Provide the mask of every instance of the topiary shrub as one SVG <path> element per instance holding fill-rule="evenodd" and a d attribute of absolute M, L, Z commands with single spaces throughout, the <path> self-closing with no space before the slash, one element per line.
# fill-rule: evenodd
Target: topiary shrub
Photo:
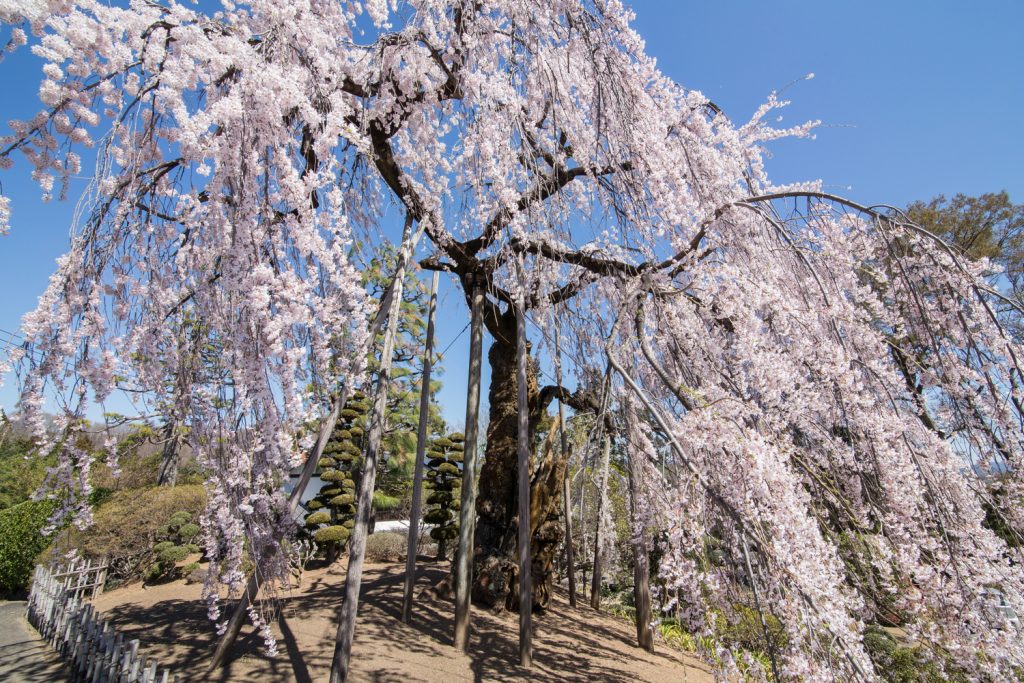
<path fill-rule="evenodd" d="M 313 534 L 314 540 L 318 543 L 343 543 L 349 538 L 350 530 L 342 526 L 328 526 L 317 530 Z"/>
<path fill-rule="evenodd" d="M 55 509 L 55 501 L 26 501 L 0 511 L 0 594 L 7 597 L 19 596 L 26 590 L 38 556 L 50 544 L 51 538 L 42 533 Z"/>
<path fill-rule="evenodd" d="M 331 520 L 331 516 L 329 512 L 321 510 L 308 515 L 305 521 L 306 526 L 311 527 L 317 527 L 320 525 L 329 523 Z"/>
<path fill-rule="evenodd" d="M 186 576 L 192 571 L 176 566 L 190 555 L 199 551 L 199 547 L 191 543 L 200 533 L 200 527 L 191 521 L 194 514 L 183 510 L 172 513 L 166 526 L 161 528 L 160 535 L 165 539 L 153 545 L 153 553 L 156 560 L 145 573 L 145 580 L 149 582 L 164 580 L 172 580 L 181 576 Z"/>
<path fill-rule="evenodd" d="M 427 464 L 426 485 L 431 491 L 427 499 L 428 509 L 424 516 L 424 522 L 434 525 L 429 536 L 437 542 L 437 561 L 446 559 L 448 543 L 458 536 L 458 506 L 461 490 L 461 470 L 458 464 L 463 458 L 462 434 L 454 433 L 446 437 L 437 438 L 430 445 L 427 455 L 429 459 Z"/>
<path fill-rule="evenodd" d="M 327 483 L 306 506 L 310 513 L 305 520 L 305 527 L 326 554 L 328 562 L 333 562 L 348 539 L 354 516 L 357 485 L 361 472 L 363 444 L 361 438 L 364 431 L 353 424 L 369 410 L 362 393 L 356 392 L 341 412 L 341 416 L 324 450 L 325 456 L 317 462 L 321 470 L 319 478 Z"/>

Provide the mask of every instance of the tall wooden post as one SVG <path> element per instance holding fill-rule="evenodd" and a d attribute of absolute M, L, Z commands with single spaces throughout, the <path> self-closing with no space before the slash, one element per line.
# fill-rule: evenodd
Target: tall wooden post
<path fill-rule="evenodd" d="M 344 598 L 341 610 L 329 683 L 341 683 L 347 679 L 355 628 L 368 529 L 372 511 L 372 501 L 375 483 L 378 456 L 384 429 L 384 422 L 387 405 L 387 392 L 391 377 L 391 371 L 400 312 L 405 271 L 405 263 L 400 261 L 395 274 L 394 296 L 388 310 L 388 325 L 385 334 L 370 424 L 370 429 L 362 475 L 358 493 L 355 523 L 349 543 L 349 560 L 346 574 Z"/>
<path fill-rule="evenodd" d="M 465 425 L 465 433 L 460 511 L 459 543 L 456 553 L 455 584 L 456 604 L 453 642 L 456 648 L 464 652 L 468 651 L 473 554 L 476 516 L 476 459 L 478 447 L 478 437 L 482 352 L 484 290 L 479 281 L 474 279 L 471 295 L 470 356 Z"/>
<path fill-rule="evenodd" d="M 320 427 L 317 441 L 306 460 L 299 479 L 288 498 L 289 513 L 294 514 L 310 481 L 325 447 L 335 427 L 339 416 L 352 390 L 350 384 L 346 382 L 335 396 L 330 413 L 326 416 Z M 240 596 L 228 625 L 217 646 L 207 671 L 210 672 L 223 664 L 229 651 L 239 634 L 250 604 L 256 598 L 259 588 L 259 581 L 255 571 L 248 580 L 245 591 Z M 393 303 L 397 279 L 393 279 L 388 286 L 369 329 L 365 348 L 359 353 L 368 353 Z M 411 238 L 406 234 L 398 260 L 400 268 L 404 274 L 404 268 L 423 232 L 423 227 L 421 226 Z"/>
<path fill-rule="evenodd" d="M 572 526 L 572 516 L 570 484 L 569 454 L 563 403 L 560 398 L 558 402 L 561 455 L 566 464 L 563 480 L 563 505 L 565 524 L 565 538 L 566 560 L 568 579 L 569 603 L 573 608 L 577 606 L 574 556 Z M 560 331 L 556 325 L 555 332 L 555 358 L 556 380 L 560 390 L 562 387 L 562 371 L 560 351 Z"/>
<path fill-rule="evenodd" d="M 415 583 L 416 555 L 418 544 L 424 463 L 429 416 L 431 375 L 433 355 L 433 345 L 439 271 L 433 271 L 428 309 L 427 328 L 424 353 L 417 435 L 417 442 L 412 501 L 409 526 L 404 594 L 401 620 L 406 624 L 409 620 Z"/>
<path fill-rule="evenodd" d="M 634 554 L 634 602 L 636 609 L 636 626 L 638 645 L 649 653 L 654 651 L 653 633 L 651 627 L 651 600 L 649 584 L 649 560 L 646 543 L 646 531 L 638 502 L 643 494 L 643 475 L 639 460 L 641 456 L 637 448 L 632 447 L 628 456 L 628 482 L 630 494 L 630 504 L 634 529 L 631 535 Z M 630 410 L 629 419 L 636 420 L 635 414 Z"/>
<path fill-rule="evenodd" d="M 579 495 L 579 516 L 581 528 L 582 575 L 581 590 L 583 599 L 586 600 L 587 580 L 587 567 L 588 559 L 587 552 L 586 513 L 586 474 L 585 469 L 588 458 L 586 451 L 580 459 L 581 465 Z"/>
<path fill-rule="evenodd" d="M 518 556 L 519 578 L 519 641 L 520 664 L 525 667 L 532 666 L 532 580 L 530 542 L 530 454 L 527 388 L 527 365 L 529 361 L 526 344 L 526 324 L 522 294 L 519 304 L 516 308 L 517 328 L 518 458 Z"/>
<path fill-rule="evenodd" d="M 603 570 L 601 559 L 601 533 L 602 519 L 604 512 L 604 501 L 607 491 L 607 481 L 610 457 L 611 439 L 610 433 L 605 432 L 604 437 L 603 453 L 600 474 L 600 483 L 598 489 L 595 528 L 593 562 L 590 604 L 596 610 L 600 610 L 601 586 Z"/>

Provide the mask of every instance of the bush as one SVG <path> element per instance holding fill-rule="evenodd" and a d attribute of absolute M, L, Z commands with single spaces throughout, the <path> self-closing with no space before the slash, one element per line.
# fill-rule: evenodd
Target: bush
<path fill-rule="evenodd" d="M 406 535 L 398 532 L 380 532 L 369 536 L 366 542 L 365 557 L 368 562 L 392 562 L 399 561 L 407 551 L 408 539 Z"/>
<path fill-rule="evenodd" d="M 312 527 L 317 525 L 329 523 L 331 521 L 331 517 L 330 513 L 322 510 L 311 513 L 306 519 L 305 522 L 306 526 Z"/>
<path fill-rule="evenodd" d="M 94 512 L 94 525 L 84 531 L 71 528 L 66 540 L 62 537 L 58 553 L 65 546 L 76 548 L 87 558 L 109 558 L 109 580 L 121 583 L 149 576 L 165 576 L 174 569 L 174 562 L 164 561 L 158 554 L 172 547 L 184 548 L 186 555 L 194 549 L 190 544 L 199 529 L 192 521 L 205 506 L 206 496 L 202 485 L 178 486 L 119 491 Z M 181 554 L 178 550 L 171 555 Z"/>
<path fill-rule="evenodd" d="M 42 532 L 55 508 L 55 501 L 27 501 L 0 511 L 0 595 L 20 595 L 27 587 L 37 558 L 50 542 L 50 538 Z"/>
<path fill-rule="evenodd" d="M 925 651 L 920 647 L 910 647 L 902 645 L 888 632 L 878 626 L 868 626 L 864 633 L 864 646 L 882 680 L 888 683 L 956 683 L 969 680 L 964 672 L 949 666 L 944 673 L 936 662 L 927 659 Z"/>
<path fill-rule="evenodd" d="M 314 539 L 317 543 L 340 542 L 346 541 L 350 534 L 350 530 L 342 526 L 329 526 L 318 530 L 313 535 Z"/>

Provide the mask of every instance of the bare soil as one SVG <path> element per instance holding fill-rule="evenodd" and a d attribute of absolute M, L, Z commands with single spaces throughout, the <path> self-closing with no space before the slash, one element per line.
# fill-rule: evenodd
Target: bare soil
<path fill-rule="evenodd" d="M 389 683 L 471 681 L 631 681 L 700 683 L 713 680 L 706 667 L 696 659 L 657 642 L 655 655 L 635 647 L 635 628 L 626 621 L 581 605 L 571 609 L 563 595 L 556 595 L 546 613 L 534 615 L 534 666 L 527 671 L 518 665 L 518 615 L 473 610 L 469 654 L 458 653 L 452 646 L 453 602 L 421 596 L 414 605 L 410 625 L 400 623 L 404 564 L 368 564 L 364 571 L 359 619 L 353 652 L 351 680 Z M 305 572 L 300 585 L 281 598 L 279 618 L 272 628 L 279 642 L 279 655 L 271 660 L 263 652 L 262 639 L 250 625 L 244 629 L 225 668 L 208 677 L 204 672 L 217 638 L 200 597 L 201 585 L 180 582 L 144 587 L 138 584 L 104 593 L 95 604 L 127 637 L 140 639 L 140 651 L 181 673 L 186 680 L 304 682 L 327 680 L 337 624 L 335 613 L 343 595 L 344 560 L 330 567 Z M 439 582 L 448 567 L 425 562 L 419 571 L 418 591 Z"/>

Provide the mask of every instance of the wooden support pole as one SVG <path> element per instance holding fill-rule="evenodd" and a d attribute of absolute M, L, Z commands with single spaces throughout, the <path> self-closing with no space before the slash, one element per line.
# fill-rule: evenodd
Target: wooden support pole
<path fill-rule="evenodd" d="M 408 623 L 411 611 L 415 582 L 416 562 L 422 493 L 422 485 L 429 416 L 431 375 L 433 355 L 433 345 L 439 276 L 439 271 L 434 271 L 431 283 L 427 322 L 427 329 L 424 352 L 417 434 L 417 442 L 412 501 L 409 526 L 405 582 L 401 621 Z"/>
<path fill-rule="evenodd" d="M 586 513 L 586 474 L 585 470 L 588 456 L 585 451 L 580 459 L 581 465 L 579 496 L 579 516 L 581 528 L 582 575 L 581 590 L 583 599 L 586 600 L 587 578 L 587 565 L 588 561 L 587 552 Z"/>
<path fill-rule="evenodd" d="M 631 536 L 634 555 L 634 603 L 636 610 L 635 618 L 638 646 L 649 652 L 654 652 L 654 642 L 651 621 L 652 614 L 649 581 L 649 559 L 646 541 L 647 532 L 642 516 L 639 501 L 643 494 L 644 480 L 640 459 L 644 456 L 634 443 L 629 449 L 627 469 L 633 532 Z M 630 406 L 627 413 L 628 419 L 632 422 L 631 431 L 640 428 L 635 423 L 637 416 Z"/>
<path fill-rule="evenodd" d="M 347 679 L 356 622 L 366 544 L 372 510 L 372 501 L 375 483 L 378 456 L 383 435 L 385 415 L 387 407 L 387 393 L 390 379 L 399 320 L 406 264 L 400 260 L 394 276 L 394 294 L 387 313 L 388 324 L 385 333 L 370 423 L 370 428 L 361 482 L 359 486 L 355 522 L 349 544 L 349 560 L 346 574 L 344 600 L 341 608 L 329 683 L 341 683 Z M 410 226 L 410 218 L 406 225 L 407 234 Z"/>
<path fill-rule="evenodd" d="M 522 295 L 516 308 L 517 328 L 518 458 L 518 556 L 519 578 L 519 642 L 520 664 L 525 667 L 532 666 L 532 581 L 530 539 L 531 524 L 530 509 L 530 462 L 529 423 L 527 393 L 527 366 L 529 359 L 526 343 L 526 322 Z"/>
<path fill-rule="evenodd" d="M 294 513 L 308 484 L 317 468 L 317 464 L 333 431 L 340 413 L 353 389 L 347 381 L 335 396 L 331 410 L 320 427 L 317 441 L 305 463 L 299 479 L 289 497 L 289 513 Z M 258 596 L 259 582 L 257 575 L 253 573 L 237 603 L 228 625 L 219 642 L 207 671 L 211 672 L 224 663 L 227 653 L 238 637 L 250 604 Z M 395 289 L 400 279 L 396 277 L 389 284 L 369 329 L 364 348 L 360 353 L 364 354 L 369 352 L 395 298 Z M 421 224 L 414 235 L 405 234 L 398 258 L 398 269 L 402 274 L 424 230 Z"/>
<path fill-rule="evenodd" d="M 571 491 L 570 480 L 569 453 L 563 402 L 559 398 L 558 407 L 561 455 L 566 464 L 563 480 L 563 505 L 565 525 L 565 541 L 568 582 L 569 604 L 573 607 L 577 607 L 576 585 L 572 525 Z M 555 333 L 555 360 L 556 378 L 558 386 L 562 389 L 562 370 L 560 350 L 560 330 L 556 324 Z"/>
<path fill-rule="evenodd" d="M 321 425 L 317 440 L 308 457 L 298 482 L 289 497 L 289 512 L 294 512 L 324 450 L 347 398 L 350 388 L 346 385 L 335 397 L 330 412 Z M 248 607 L 255 598 L 259 589 L 259 582 L 256 572 L 250 575 L 245 589 L 239 598 L 225 631 L 219 641 L 210 664 L 207 669 L 208 674 L 223 664 L 231 647 L 237 639 L 248 612 Z"/>
<path fill-rule="evenodd" d="M 603 570 L 601 559 L 601 533 L 602 519 L 604 512 L 604 500 L 606 496 L 611 444 L 611 435 L 606 431 L 604 435 L 603 453 L 599 475 L 599 480 L 596 512 L 591 592 L 590 601 L 591 607 L 596 610 L 600 610 L 601 588 Z"/>
<path fill-rule="evenodd" d="M 455 584 L 456 604 L 453 643 L 456 648 L 464 652 L 468 651 L 473 555 L 476 514 L 476 458 L 478 449 L 479 413 L 482 358 L 483 313 L 484 291 L 479 280 L 474 280 L 471 296 L 471 326 L 469 376 L 468 380 L 462 482 L 460 501 L 460 515 L 459 542 L 456 554 Z"/>

